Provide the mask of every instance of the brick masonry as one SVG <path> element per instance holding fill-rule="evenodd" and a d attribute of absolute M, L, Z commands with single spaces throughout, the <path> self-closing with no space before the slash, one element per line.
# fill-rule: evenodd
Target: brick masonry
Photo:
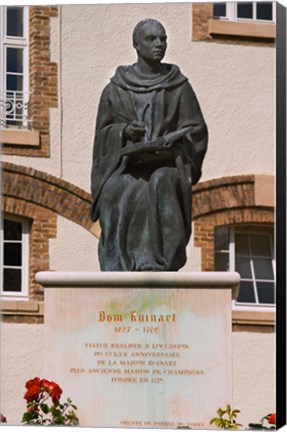
<path fill-rule="evenodd" d="M 43 324 L 44 322 L 44 318 L 41 314 L 41 316 L 27 316 L 19 314 L 11 315 L 4 315 L 2 311 L 1 322 L 3 323 L 22 324 Z"/>
<path fill-rule="evenodd" d="M 50 18 L 57 17 L 58 9 L 56 6 L 31 6 L 29 9 L 29 82 L 30 91 L 29 116 L 31 120 L 31 129 L 40 132 L 40 145 L 31 147 L 22 145 L 8 144 L 3 145 L 3 153 L 11 155 L 49 157 L 50 153 L 50 133 L 49 129 L 50 125 L 49 113 L 49 109 L 57 106 L 58 100 L 57 91 L 58 65 L 50 60 Z"/>
<path fill-rule="evenodd" d="M 90 213 L 91 195 L 76 186 L 69 183 L 63 180 L 46 173 L 27 167 L 16 165 L 11 163 L 3 162 L 3 194 L 5 198 L 16 198 L 22 200 L 28 204 L 32 203 L 44 209 L 49 210 L 56 214 L 59 214 L 89 230 L 93 224 L 90 218 Z"/>
<path fill-rule="evenodd" d="M 213 3 L 193 3 L 192 8 L 192 40 L 197 41 L 211 41 L 212 39 L 208 32 L 208 20 L 212 18 L 213 14 Z"/>
<path fill-rule="evenodd" d="M 208 214 L 232 208 L 255 206 L 254 186 L 255 184 L 255 176 L 251 175 L 244 175 L 242 176 L 231 176 L 200 183 L 193 188 L 193 221 Z"/>

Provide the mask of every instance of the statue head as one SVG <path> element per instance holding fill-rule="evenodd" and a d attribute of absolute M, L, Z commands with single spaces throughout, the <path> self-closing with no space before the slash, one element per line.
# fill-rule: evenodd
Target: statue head
<path fill-rule="evenodd" d="M 139 22 L 134 29 L 133 34 L 133 45 L 137 52 L 139 57 L 141 57 L 149 62 L 160 62 L 164 57 L 167 46 L 167 38 L 165 30 L 162 24 L 158 21 L 154 19 L 146 19 Z"/>

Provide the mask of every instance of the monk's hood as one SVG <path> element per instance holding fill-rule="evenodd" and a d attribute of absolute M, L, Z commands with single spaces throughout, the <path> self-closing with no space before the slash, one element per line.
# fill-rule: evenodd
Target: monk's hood
<path fill-rule="evenodd" d="M 115 75 L 111 78 L 111 82 L 116 85 L 126 90 L 130 90 L 136 92 L 148 92 L 152 91 L 177 87 L 187 80 L 187 79 L 181 72 L 178 66 L 169 64 L 162 64 L 162 68 L 161 73 L 156 74 L 152 75 L 144 75 L 138 71 L 134 64 L 130 66 L 119 66 L 116 71 Z"/>

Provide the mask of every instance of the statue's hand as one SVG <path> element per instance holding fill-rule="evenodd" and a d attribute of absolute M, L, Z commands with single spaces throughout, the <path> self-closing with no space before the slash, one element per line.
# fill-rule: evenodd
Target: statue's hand
<path fill-rule="evenodd" d="M 128 139 L 134 142 L 140 141 L 143 137 L 145 133 L 145 126 L 143 122 L 134 121 L 126 127 L 125 131 L 125 135 L 126 139 Z"/>

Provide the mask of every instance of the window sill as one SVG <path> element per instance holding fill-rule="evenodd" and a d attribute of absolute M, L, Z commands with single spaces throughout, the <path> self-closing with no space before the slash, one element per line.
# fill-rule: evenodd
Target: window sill
<path fill-rule="evenodd" d="M 274 24 L 253 23 L 228 21 L 229 20 L 210 19 L 208 22 L 208 32 L 212 35 L 245 37 L 254 38 L 275 39 L 276 35 L 276 28 Z"/>
<path fill-rule="evenodd" d="M 39 131 L 35 131 L 19 130 L 12 129 L 8 130 L 9 129 L 5 130 L 1 130 L 0 133 L 0 140 L 2 144 L 6 144 L 18 146 L 39 146 L 40 142 L 40 135 Z"/>
<path fill-rule="evenodd" d="M 270 312 L 252 311 L 239 311 L 233 310 L 232 313 L 232 323 L 235 324 L 253 325 L 260 326 L 275 326 L 276 314 L 274 311 Z"/>
<path fill-rule="evenodd" d="M 10 300 L 12 301 L 6 300 L 2 300 L 1 303 L 1 311 L 3 316 L 8 315 L 18 315 L 35 316 L 35 315 L 39 316 L 43 316 L 44 314 L 44 303 L 42 302 L 34 301 L 30 301 Z"/>

